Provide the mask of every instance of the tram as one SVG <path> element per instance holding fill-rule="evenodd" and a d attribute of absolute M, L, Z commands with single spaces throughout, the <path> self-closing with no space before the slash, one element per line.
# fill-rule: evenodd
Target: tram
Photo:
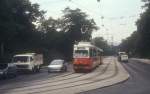
<path fill-rule="evenodd" d="M 93 45 L 89 42 L 79 42 L 79 43 L 74 45 L 73 58 L 73 67 L 75 72 L 79 72 L 80 70 L 89 71 L 90 71 L 94 69 L 101 64 L 102 64 L 102 56 L 103 50 Z"/>

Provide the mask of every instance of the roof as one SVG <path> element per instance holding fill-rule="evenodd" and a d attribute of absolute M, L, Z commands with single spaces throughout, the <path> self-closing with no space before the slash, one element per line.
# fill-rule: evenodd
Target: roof
<path fill-rule="evenodd" d="M 14 56 L 32 56 L 36 54 L 37 53 L 25 53 L 23 54 L 18 54 Z"/>
<path fill-rule="evenodd" d="M 125 54 L 127 52 L 117 52 L 120 54 Z"/>
<path fill-rule="evenodd" d="M 100 48 L 93 45 L 89 42 L 78 42 L 80 43 L 73 45 L 76 47 L 84 47 L 82 46 L 88 47 L 92 47 L 96 48 L 100 51 L 102 52 L 104 51 Z"/>
<path fill-rule="evenodd" d="M 74 45 L 77 46 L 82 46 L 91 47 L 95 47 L 89 42 L 80 42 L 77 44 Z"/>

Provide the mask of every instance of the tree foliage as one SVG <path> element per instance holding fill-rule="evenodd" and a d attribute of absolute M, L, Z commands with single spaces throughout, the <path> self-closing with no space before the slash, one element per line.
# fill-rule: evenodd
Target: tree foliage
<path fill-rule="evenodd" d="M 116 47 L 112 45 L 109 45 L 106 40 L 103 39 L 103 37 L 97 37 L 93 39 L 92 38 L 92 43 L 96 46 L 102 49 L 103 49 L 103 54 L 106 55 L 112 55 L 116 54 L 116 48 L 115 50 Z"/>
<path fill-rule="evenodd" d="M 1 31 L 0 38 L 0 44 L 4 44 L 5 49 L 8 49 L 5 51 L 9 51 L 9 50 L 13 51 L 19 49 L 18 46 L 19 43 L 21 47 L 19 48 L 25 48 L 28 46 L 27 42 L 29 42 L 30 38 L 32 38 L 33 33 L 35 30 L 35 28 L 33 22 L 34 22 L 42 17 L 44 12 L 39 10 L 39 5 L 37 4 L 31 4 L 29 0 L 1 0 L 0 3 L 0 33 Z"/>
<path fill-rule="evenodd" d="M 66 29 L 63 31 L 66 31 L 72 39 L 72 41 L 81 41 L 81 40 L 85 41 L 89 41 L 91 39 L 91 35 L 93 31 L 93 30 L 97 30 L 99 28 L 96 25 L 96 24 L 93 19 L 88 19 L 86 13 L 83 12 L 79 9 L 77 9 L 73 10 L 69 8 L 65 8 L 63 11 L 64 15 L 62 19 L 63 28 Z"/>
<path fill-rule="evenodd" d="M 124 40 L 123 41 L 121 45 L 120 45 L 122 50 L 126 50 L 128 52 L 132 53 L 133 55 L 137 55 L 141 57 L 150 57 L 150 49 L 149 51 L 150 47 L 150 0 L 141 0 L 146 3 L 145 4 L 143 7 L 145 10 L 145 12 L 141 14 L 141 16 L 139 20 L 138 20 L 136 24 L 137 26 L 137 31 L 132 34 L 131 36 Z"/>
<path fill-rule="evenodd" d="M 123 42 L 119 45 L 120 47 L 119 46 L 120 51 L 124 51 L 130 54 L 131 55 L 138 55 L 137 51 L 138 53 L 138 47 L 137 49 L 138 44 L 137 46 L 139 35 L 137 31 L 134 31 L 131 35 L 131 36 L 121 41 Z"/>
<path fill-rule="evenodd" d="M 77 9 L 73 10 L 69 8 L 66 8 L 62 11 L 64 15 L 60 18 L 56 19 L 54 19 L 51 17 L 48 19 L 43 20 L 40 26 L 39 27 L 39 31 L 44 32 L 44 41 L 43 41 L 45 45 L 46 49 L 55 49 L 60 52 L 63 53 L 64 56 L 71 58 L 72 56 L 73 50 L 73 46 L 76 41 L 90 41 L 91 37 L 91 35 L 93 31 L 98 29 L 93 19 L 88 19 L 88 18 L 87 14 L 83 12 L 79 9 Z"/>
<path fill-rule="evenodd" d="M 76 41 L 81 41 L 81 40 L 85 41 L 89 41 L 91 39 L 91 35 L 93 31 L 98 29 L 93 19 L 89 19 L 87 14 L 79 9 L 77 9 L 73 10 L 69 8 L 65 8 L 62 12 L 63 12 L 63 16 L 57 19 L 53 19 L 52 17 L 47 18 L 49 19 L 44 18 L 44 15 L 45 11 L 39 9 L 39 5 L 37 4 L 33 4 L 28 0 L 0 0 L 0 44 L 1 48 L 0 51 L 1 55 L 0 57 L 6 56 L 17 53 L 26 52 L 34 52 L 43 53 L 45 58 L 50 58 L 50 52 L 51 54 L 62 53 L 58 56 L 62 55 L 62 57 L 66 57 L 70 59 L 72 57 L 73 45 Z"/>

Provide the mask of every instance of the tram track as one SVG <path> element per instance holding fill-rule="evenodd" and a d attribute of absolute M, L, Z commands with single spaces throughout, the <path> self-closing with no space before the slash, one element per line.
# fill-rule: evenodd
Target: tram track
<path fill-rule="evenodd" d="M 47 80 L 51 80 L 49 81 L 50 84 L 50 81 L 52 82 L 54 82 L 55 78 L 57 79 L 57 78 L 61 78 L 61 79 L 57 80 L 57 81 L 55 81 L 56 83 L 58 81 L 68 80 L 68 79 L 77 78 L 77 77 L 70 77 L 70 78 L 66 78 L 67 77 L 76 74 L 74 72 L 68 73 L 67 74 L 63 74 L 63 75 L 56 75 L 56 76 L 47 79 L 44 79 L 44 80 L 37 80 L 31 83 L 35 83 L 34 85 L 40 85 L 42 83 L 42 84 L 47 83 Z M 0 90 L 14 89 L 14 88 L 23 88 L 23 87 L 29 87 L 28 83 L 30 83 L 30 81 L 29 82 L 22 82 L 22 83 L 13 84 L 13 87 L 7 87 L 5 88 L 5 87 L 1 87 Z M 84 76 L 83 75 L 80 75 L 78 77 Z M 65 77 L 65 78 L 62 78 L 62 77 Z M 21 87 L 20 84 L 21 84 Z M 32 85 L 33 86 L 33 84 Z M 84 74 L 85 75 L 85 74 Z M 15 86 L 15 87 L 14 87 Z"/>
<path fill-rule="evenodd" d="M 5 87 L 1 87 L 0 90 L 14 89 L 15 88 L 29 87 L 30 80 L 29 82 L 18 82 L 18 83 L 12 85 L 15 85 L 13 87 L 7 88 L 5 84 Z M 58 77 L 66 77 L 66 76 L 69 76 L 75 74 L 72 72 L 67 74 L 63 74 L 63 75 L 56 75 L 56 76 L 42 80 L 37 80 L 32 82 L 32 83 L 35 83 L 35 85 L 38 85 L 38 83 L 40 83 L 43 82 L 44 85 L 44 82 L 47 82 L 47 80 L 54 80 L 55 78 L 58 78 Z M 20 85 L 22 86 L 20 87 Z M 15 87 L 14 87 L 15 86 Z M 5 87 L 6 87 L 6 88 Z"/>
<path fill-rule="evenodd" d="M 40 75 L 40 74 L 36 77 L 33 75 L 32 76 L 34 77 L 27 77 L 27 79 L 23 78 L 26 76 L 28 76 L 28 75 L 24 75 L 19 78 L 13 79 L 8 80 L 7 83 L 9 83 L 10 85 L 10 83 L 15 85 L 19 85 L 20 83 L 23 84 L 27 84 L 31 82 L 31 81 L 35 83 L 37 82 L 44 81 L 54 78 L 60 77 L 64 77 L 72 74 L 75 72 L 71 72 L 67 73 L 55 74 L 53 74 L 55 75 L 51 74 L 47 76 L 47 73 L 45 77 L 45 73 L 44 76 Z M 6 81 L 2 82 L 1 81 L 1 86 L 3 84 L 5 84 L 6 85 L 4 86 L 8 85 L 4 83 L 6 83 Z M 39 79 L 33 81 L 34 78 L 37 78 Z M 1 89 L 3 87 L 0 87 L 0 91 Z M 42 79 L 40 79 L 41 76 Z M 14 81 L 15 83 L 16 84 L 13 83 Z M 29 75 L 29 76 L 30 76 L 31 75 Z M 23 81 L 22 82 L 22 80 L 23 80 Z M 16 83 L 16 81 L 17 81 L 17 82 Z"/>
<path fill-rule="evenodd" d="M 36 87 L 36 88 L 32 88 L 32 89 L 25 89 L 30 91 L 31 90 L 32 91 L 33 89 L 40 89 L 40 88 L 45 88 L 45 87 L 53 87 L 53 86 L 57 86 L 57 85 L 70 84 L 70 83 L 75 83 L 81 81 L 87 80 L 93 78 L 93 77 L 97 77 L 97 76 L 101 75 L 106 72 L 105 71 L 107 70 L 108 66 L 111 63 L 108 63 L 107 67 L 105 67 L 105 69 L 103 70 L 103 72 L 101 72 L 98 74 L 89 78 L 83 79 L 82 80 L 71 81 L 72 82 L 62 83 L 62 84 L 57 84 L 57 85 L 45 86 L 45 87 L 39 87 L 38 88 Z M 19 91 L 19 92 L 22 92 L 22 90 Z M 79 84 L 79 85 L 82 85 L 82 84 Z M 21 88 L 24 88 L 24 87 L 21 87 Z M 55 83 L 54 81 L 53 83 Z M 31 87 L 33 87 L 33 85 Z M 73 86 L 71 86 L 72 88 Z M 25 91 L 24 89 L 23 91 Z M 83 74 L 86 75 L 86 74 Z M 30 87 L 30 86 L 27 86 Z M 65 87 L 68 88 L 68 87 Z M 15 89 L 15 88 L 12 88 Z M 54 90 L 56 90 L 54 89 Z M 82 75 L 83 76 L 83 75 Z M 80 77 L 80 76 L 79 77 Z M 77 77 L 76 77 L 77 78 Z M 71 79 L 71 78 L 70 79 Z M 67 80 L 67 79 L 66 79 Z M 63 80 L 62 80 L 63 81 Z M 50 83 L 50 82 L 49 82 Z M 93 83 L 93 82 L 92 82 Z M 88 84 L 88 83 L 87 83 Z M 83 85 L 84 85 L 84 84 Z M 75 85 L 76 86 L 76 85 Z M 18 90 L 17 90 L 18 91 Z M 32 94 L 32 93 L 31 94 Z"/>
<path fill-rule="evenodd" d="M 29 94 L 38 94 L 42 93 L 47 94 L 46 92 L 50 92 L 62 89 L 65 89 L 72 88 L 80 86 L 88 85 L 92 84 L 91 85 L 93 84 L 101 81 L 110 79 L 114 77 L 118 74 L 118 69 L 115 61 L 115 71 L 111 76 L 102 78 L 100 79 L 95 80 L 85 83 L 78 84 L 76 85 L 72 85 L 60 88 L 52 89 L 45 90 L 36 92 L 26 93 Z"/>

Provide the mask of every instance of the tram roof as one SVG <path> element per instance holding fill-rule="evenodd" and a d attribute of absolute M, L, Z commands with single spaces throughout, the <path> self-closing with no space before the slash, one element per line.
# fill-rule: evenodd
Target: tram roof
<path fill-rule="evenodd" d="M 80 43 L 74 45 L 77 47 L 84 47 L 82 46 L 87 47 L 91 47 L 96 48 L 100 51 L 103 52 L 103 50 L 93 45 L 89 42 L 78 42 Z"/>

